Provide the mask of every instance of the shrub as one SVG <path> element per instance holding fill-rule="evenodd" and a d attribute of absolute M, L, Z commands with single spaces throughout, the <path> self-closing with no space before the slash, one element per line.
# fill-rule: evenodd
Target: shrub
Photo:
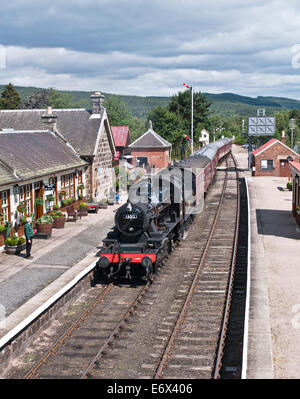
<path fill-rule="evenodd" d="M 15 235 L 10 238 L 7 238 L 5 241 L 5 245 L 8 246 L 17 246 L 18 244 L 18 237 Z"/>
<path fill-rule="evenodd" d="M 53 223 L 53 217 L 50 215 L 44 215 L 40 217 L 36 222 L 38 224 L 48 224 Z"/>
<path fill-rule="evenodd" d="M 88 209 L 88 205 L 84 202 L 82 202 L 81 204 L 80 202 L 79 209 Z"/>
<path fill-rule="evenodd" d="M 287 182 L 286 186 L 288 188 L 286 189 L 292 190 L 293 184 L 292 182 Z"/>
<path fill-rule="evenodd" d="M 60 205 L 55 204 L 54 206 L 53 204 L 53 210 L 57 211 L 57 209 L 58 211 L 60 207 L 58 206 Z"/>
<path fill-rule="evenodd" d="M 5 225 L 0 224 L 0 232 L 2 232 L 6 230 Z"/>
<path fill-rule="evenodd" d="M 64 213 L 58 210 L 59 211 L 52 212 L 51 215 L 53 218 L 60 218 L 65 216 Z"/>
<path fill-rule="evenodd" d="M 26 240 L 25 239 L 24 237 L 20 237 L 18 240 L 18 245 L 20 245 L 24 244 Z"/>

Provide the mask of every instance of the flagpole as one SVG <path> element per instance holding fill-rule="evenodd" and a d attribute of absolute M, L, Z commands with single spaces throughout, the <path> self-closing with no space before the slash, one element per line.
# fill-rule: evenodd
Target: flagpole
<path fill-rule="evenodd" d="M 191 141 L 192 139 L 191 144 L 191 153 L 192 155 L 194 151 L 193 150 L 193 87 L 191 87 L 191 97 L 192 95 L 191 100 Z"/>

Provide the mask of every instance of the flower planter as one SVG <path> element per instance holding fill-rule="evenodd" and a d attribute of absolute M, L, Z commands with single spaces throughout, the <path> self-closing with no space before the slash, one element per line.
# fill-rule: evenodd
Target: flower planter
<path fill-rule="evenodd" d="M 1 233 L 0 231 L 0 246 L 3 246 L 4 244 L 4 243 L 6 236 L 6 231 L 2 231 Z"/>
<path fill-rule="evenodd" d="M 62 229 L 63 229 L 66 221 L 66 218 L 64 217 L 57 217 L 53 218 L 54 220 L 53 224 L 53 228 Z"/>
<path fill-rule="evenodd" d="M 23 250 L 26 248 L 26 243 L 24 243 L 24 244 L 16 246 L 5 246 L 5 248 L 4 249 L 7 254 L 18 254 Z"/>
<path fill-rule="evenodd" d="M 52 233 L 53 223 L 44 223 L 40 224 L 36 224 L 37 231 L 40 233 L 46 234 L 50 234 Z"/>

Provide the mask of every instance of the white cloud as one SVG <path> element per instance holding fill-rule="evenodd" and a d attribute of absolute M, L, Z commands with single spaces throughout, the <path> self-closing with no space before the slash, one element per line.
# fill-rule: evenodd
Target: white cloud
<path fill-rule="evenodd" d="M 6 69 L 0 69 L 0 82 L 43 87 L 55 87 L 63 89 L 99 90 L 123 94 L 148 95 L 170 95 L 182 88 L 182 81 L 188 81 L 199 90 L 211 92 L 234 92 L 245 95 L 273 95 L 298 97 L 300 69 L 292 68 L 292 47 L 299 42 L 300 6 L 296 0 L 212 0 L 208 2 L 193 0 L 154 0 L 147 2 L 140 0 L 88 0 L 84 1 L 73 0 L 45 2 L 13 0 L 2 7 L 2 19 L 0 34 L 6 49 Z"/>

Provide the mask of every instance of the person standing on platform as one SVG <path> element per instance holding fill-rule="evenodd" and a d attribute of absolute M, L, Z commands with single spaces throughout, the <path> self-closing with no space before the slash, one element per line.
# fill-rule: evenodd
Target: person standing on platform
<path fill-rule="evenodd" d="M 26 218 L 26 222 L 24 230 L 25 235 L 26 239 L 26 254 L 25 258 L 29 259 L 33 259 L 33 257 L 31 255 L 32 239 L 34 236 L 34 234 L 32 226 L 32 221 L 31 217 L 27 217 L 29 218 Z"/>

